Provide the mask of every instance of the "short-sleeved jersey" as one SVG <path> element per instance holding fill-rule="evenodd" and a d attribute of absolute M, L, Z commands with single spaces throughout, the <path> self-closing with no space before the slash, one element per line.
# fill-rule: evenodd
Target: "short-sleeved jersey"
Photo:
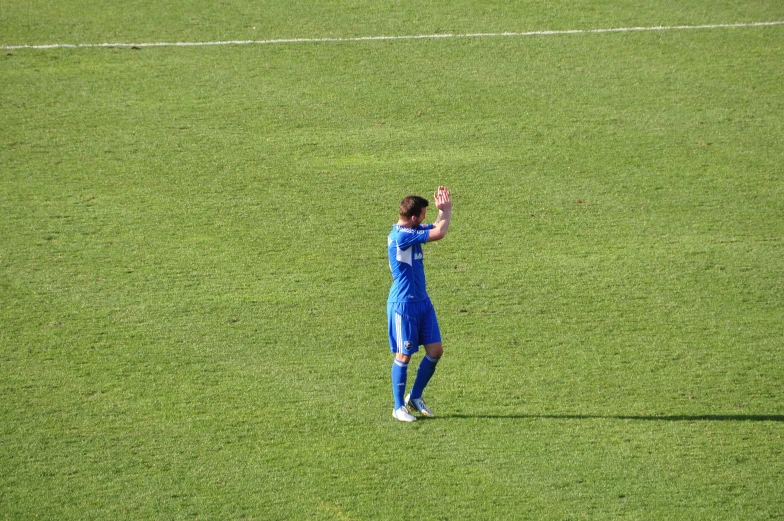
<path fill-rule="evenodd" d="M 422 244 L 427 242 L 429 230 L 433 228 L 432 224 L 420 226 L 416 228 L 408 228 L 395 223 L 388 237 L 388 252 L 389 264 L 393 279 L 389 295 L 388 302 L 420 302 L 428 299 L 425 279 Z"/>

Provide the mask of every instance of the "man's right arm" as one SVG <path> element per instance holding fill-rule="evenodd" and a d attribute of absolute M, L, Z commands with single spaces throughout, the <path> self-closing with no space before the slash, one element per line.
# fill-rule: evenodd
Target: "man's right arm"
<path fill-rule="evenodd" d="M 439 209 L 439 214 L 437 219 L 429 233 L 428 238 L 428 242 L 436 241 L 444 238 L 450 225 L 451 219 L 452 205 L 449 190 L 444 186 L 440 186 L 434 196 L 437 208 Z"/>

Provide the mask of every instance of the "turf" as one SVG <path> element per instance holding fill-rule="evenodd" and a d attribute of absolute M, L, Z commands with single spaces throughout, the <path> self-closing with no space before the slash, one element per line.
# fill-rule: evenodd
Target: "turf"
<path fill-rule="evenodd" d="M 782 145 L 784 26 L 624 33 L 172 48 L 13 49 L 0 61 L 0 518 L 95 519 L 774 519 L 784 516 L 783 204 Z M 484 2 L 437 3 L 241 3 L 163 5 L 6 3 L 0 6 L 1 45 L 429 34 L 748 22 L 784 20 L 784 8 L 775 2 L 607 3 Z M 392 420 L 385 308 L 389 277 L 384 243 L 399 199 L 409 193 L 431 194 L 439 183 L 452 187 L 456 213 L 447 239 L 426 247 L 428 282 L 444 335 L 446 354 L 425 396 L 438 417 L 406 426 Z"/>

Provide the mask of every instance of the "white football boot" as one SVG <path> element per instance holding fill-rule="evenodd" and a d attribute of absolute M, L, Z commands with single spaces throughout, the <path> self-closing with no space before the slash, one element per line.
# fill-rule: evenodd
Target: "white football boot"
<path fill-rule="evenodd" d="M 410 393 L 405 396 L 405 406 L 410 410 L 419 412 L 423 416 L 431 418 L 435 416 L 433 412 L 428 408 L 426 404 L 422 398 L 416 399 L 410 399 Z"/>
<path fill-rule="evenodd" d="M 410 414 L 405 406 L 404 406 L 397 409 L 393 410 L 393 414 L 394 418 L 400 421 L 405 422 L 412 422 L 416 421 L 416 417 Z"/>

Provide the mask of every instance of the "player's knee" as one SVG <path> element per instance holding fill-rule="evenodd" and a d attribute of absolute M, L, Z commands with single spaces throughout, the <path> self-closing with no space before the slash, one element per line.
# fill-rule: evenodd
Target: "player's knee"
<path fill-rule="evenodd" d="M 400 361 L 404 363 L 409 363 L 411 357 L 410 355 L 406 355 L 402 353 L 396 353 L 395 358 Z"/>
<path fill-rule="evenodd" d="M 432 358 L 441 358 L 444 352 L 443 345 L 439 342 L 440 343 L 431 344 L 426 347 L 426 353 Z"/>

